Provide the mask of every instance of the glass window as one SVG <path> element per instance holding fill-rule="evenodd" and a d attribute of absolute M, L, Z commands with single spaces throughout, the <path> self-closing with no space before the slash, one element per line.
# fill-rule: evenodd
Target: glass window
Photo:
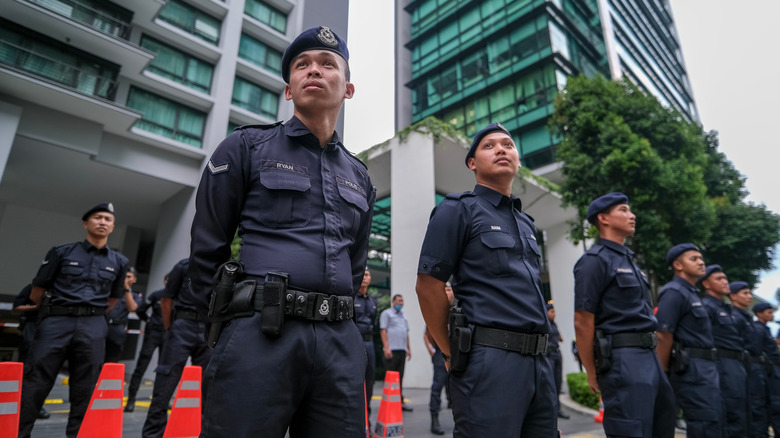
<path fill-rule="evenodd" d="M 232 99 L 232 104 L 241 107 L 270 119 L 275 120 L 277 116 L 280 95 L 236 76 Z"/>
<path fill-rule="evenodd" d="M 146 69 L 149 71 L 205 93 L 209 93 L 213 74 L 213 67 L 209 64 L 146 35 L 143 35 L 141 39 L 141 46 L 154 52 L 156 55 L 154 59 Z"/>
<path fill-rule="evenodd" d="M 92 0 L 27 0 L 62 15 L 84 24 L 103 33 L 126 39 L 129 34 L 130 23 L 133 17 L 133 12 L 108 1 Z"/>
<path fill-rule="evenodd" d="M 270 47 L 264 43 L 242 32 L 239 49 L 239 57 L 269 71 L 277 74 L 281 74 L 281 63 L 282 53 L 279 51 Z"/>
<path fill-rule="evenodd" d="M 216 45 L 219 41 L 220 31 L 221 24 L 219 20 L 187 4 L 183 3 L 178 0 L 168 0 L 159 13 L 158 18 L 206 41 Z"/>
<path fill-rule="evenodd" d="M 259 0 L 248 0 L 245 5 L 245 13 L 255 19 L 282 33 L 286 33 L 287 18 L 286 14 L 271 6 Z"/>
<path fill-rule="evenodd" d="M 136 87 L 131 87 L 128 97 L 127 106 L 142 112 L 142 119 L 136 123 L 135 127 L 152 133 L 176 140 L 199 148 L 202 147 L 202 138 L 206 114 Z"/>

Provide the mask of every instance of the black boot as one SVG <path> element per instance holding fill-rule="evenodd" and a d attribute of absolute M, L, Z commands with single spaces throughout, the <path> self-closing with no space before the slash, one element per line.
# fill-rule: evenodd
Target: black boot
<path fill-rule="evenodd" d="M 38 419 L 46 419 L 50 418 L 51 415 L 50 414 L 46 409 L 42 407 L 38 415 Z"/>
<path fill-rule="evenodd" d="M 444 435 L 444 431 L 439 423 L 438 414 L 439 413 L 431 412 L 431 433 L 435 434 L 436 435 Z"/>
<path fill-rule="evenodd" d="M 127 401 L 127 403 L 124 409 L 124 412 L 132 412 L 134 411 L 135 403 L 135 395 L 129 395 Z"/>

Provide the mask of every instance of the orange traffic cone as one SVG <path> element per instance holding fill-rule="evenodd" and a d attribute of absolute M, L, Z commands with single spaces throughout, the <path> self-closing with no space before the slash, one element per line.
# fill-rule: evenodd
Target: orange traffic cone
<path fill-rule="evenodd" d="M 201 385 L 202 371 L 200 366 L 186 366 L 183 371 L 177 390 L 173 407 L 167 423 L 163 438 L 196 437 L 200 435 L 201 429 Z"/>
<path fill-rule="evenodd" d="M 11 438 L 18 438 L 20 404 L 23 373 L 23 364 L 19 362 L 2 362 L 0 365 L 0 436 Z"/>
<path fill-rule="evenodd" d="M 594 416 L 594 421 L 597 423 L 603 423 L 604 411 L 604 405 L 602 399 L 600 395 L 599 408 L 599 412 L 598 414 Z"/>
<path fill-rule="evenodd" d="M 78 434 L 78 438 L 122 438 L 122 411 L 124 376 L 124 364 L 118 363 L 104 363 L 100 376 Z"/>
<path fill-rule="evenodd" d="M 374 434 L 374 438 L 398 437 L 403 438 L 404 436 L 402 413 L 402 399 L 400 385 L 400 376 L 398 372 L 394 371 L 387 371 L 384 383 L 383 394 L 378 413 Z"/>

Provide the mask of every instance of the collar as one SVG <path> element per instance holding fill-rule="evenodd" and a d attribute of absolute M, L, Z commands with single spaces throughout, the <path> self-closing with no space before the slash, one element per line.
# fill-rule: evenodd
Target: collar
<path fill-rule="evenodd" d="M 497 207 L 503 203 L 511 203 L 512 206 L 519 211 L 522 211 L 522 201 L 513 195 L 508 197 L 492 189 L 482 185 L 477 184 L 473 191 L 474 194 L 490 202 L 493 206 Z"/>
<path fill-rule="evenodd" d="M 604 246 L 612 250 L 625 255 L 629 257 L 633 257 L 634 253 L 631 249 L 623 245 L 613 241 L 599 237 L 597 241 L 597 244 Z"/>
<path fill-rule="evenodd" d="M 696 294 L 697 290 L 695 286 L 690 283 L 686 280 L 679 276 L 675 275 L 672 280 L 674 282 L 680 285 L 685 287 L 687 290 Z"/>
<path fill-rule="evenodd" d="M 105 253 L 108 251 L 108 247 L 106 244 L 103 248 L 98 248 L 85 239 L 81 244 L 83 248 L 86 252 L 91 252 L 93 251 L 98 252 Z"/>
<path fill-rule="evenodd" d="M 319 140 L 300 119 L 294 116 L 284 124 L 285 134 L 289 137 L 295 137 L 302 145 L 309 147 L 316 147 L 317 149 L 321 149 L 319 142 Z M 326 146 L 325 149 L 331 151 L 336 149 L 340 146 L 343 147 L 341 140 L 337 132 L 335 130 L 330 141 Z"/>
<path fill-rule="evenodd" d="M 703 300 L 708 299 L 713 301 L 719 305 L 723 307 L 730 307 L 731 305 L 723 301 L 724 300 L 719 300 L 718 298 L 714 297 L 705 291 L 705 292 L 702 298 Z"/>

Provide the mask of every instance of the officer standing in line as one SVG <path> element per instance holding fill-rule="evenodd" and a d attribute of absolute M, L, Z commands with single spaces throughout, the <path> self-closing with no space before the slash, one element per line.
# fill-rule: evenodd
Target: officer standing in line
<path fill-rule="evenodd" d="M 747 436 L 747 373 L 745 365 L 744 343 L 742 337 L 742 326 L 740 322 L 741 317 L 735 315 L 732 306 L 722 301 L 730 292 L 727 276 L 719 265 L 711 265 L 706 267 L 705 275 L 699 280 L 705 291 L 702 301 L 711 321 L 714 342 L 718 352 L 717 368 L 719 374 L 721 395 L 725 417 L 724 426 L 724 437 L 731 438 L 739 438 Z"/>
<path fill-rule="evenodd" d="M 768 382 L 766 374 L 766 366 L 767 362 L 764 352 L 762 338 L 754 323 L 753 316 L 749 311 L 752 300 L 752 293 L 747 283 L 743 281 L 734 281 L 729 284 L 731 301 L 735 311 L 734 316 L 738 317 L 741 329 L 744 348 L 748 354 L 747 387 L 749 430 L 748 436 L 752 438 L 766 438 L 768 434 L 769 419 L 767 406 L 768 392 Z"/>
<path fill-rule="evenodd" d="M 425 323 L 449 362 L 451 391 L 455 424 L 454 437 L 557 437 L 557 416 L 555 410 L 555 384 L 551 363 L 545 354 L 550 327 L 547 317 L 539 273 L 540 257 L 533 220 L 522 211 L 522 201 L 511 194 L 512 184 L 520 166 L 519 154 L 510 133 L 498 123 L 491 123 L 476 134 L 465 159 L 467 167 L 475 173 L 476 185 L 473 192 L 448 195 L 432 212 L 420 256 L 416 289 Z M 453 339 L 448 339 L 448 313 L 450 309 L 445 291 L 445 282 L 451 277 L 455 297 L 461 306 L 451 311 L 449 329 Z"/>
<path fill-rule="evenodd" d="M 687 426 L 686 435 L 691 438 L 710 438 L 722 436 L 722 403 L 718 371 L 716 366 L 717 354 L 712 333 L 712 325 L 695 284 L 706 273 L 705 264 L 698 247 L 690 243 L 683 243 L 670 249 L 665 260 L 674 272 L 674 278 L 660 289 L 657 308 L 658 330 L 658 343 L 657 352 L 661 365 L 669 371 L 670 380 L 678 405 L 683 411 Z"/>
<path fill-rule="evenodd" d="M 766 324 L 771 321 L 774 321 L 774 309 L 769 303 L 763 302 L 753 306 L 753 311 L 758 319 L 754 324 L 761 340 L 766 357 L 767 391 L 768 400 L 767 398 L 768 421 L 774 431 L 780 431 L 780 351 L 772 336 L 769 328 Z"/>
<path fill-rule="evenodd" d="M 439 422 L 439 413 L 441 406 L 441 395 L 442 389 L 445 389 L 448 405 L 451 409 L 451 398 L 449 386 L 449 374 L 445 364 L 443 353 L 436 343 L 426 325 L 423 338 L 426 348 L 431 356 L 433 368 L 433 375 L 429 405 L 429 409 L 431 414 L 431 433 L 438 435 L 442 435 L 445 433 Z M 454 296 L 452 288 L 449 282 L 446 282 L 445 289 L 450 307 L 454 304 Z"/>
<path fill-rule="evenodd" d="M 553 370 L 556 387 L 556 400 L 557 414 L 559 418 L 569 419 L 569 415 L 564 412 L 561 408 L 559 397 L 562 390 L 562 357 L 559 344 L 563 339 L 555 322 L 556 312 L 551 299 L 546 305 L 547 312 L 550 323 L 550 331 L 548 339 L 547 354 L 553 365 Z"/>
<path fill-rule="evenodd" d="M 355 323 L 362 337 L 367 357 L 367 365 L 365 373 L 365 397 L 369 416 L 371 413 L 370 405 L 373 394 L 373 388 L 375 380 L 375 372 L 376 354 L 373 339 L 374 327 L 377 315 L 377 299 L 367 293 L 371 282 L 371 272 L 366 268 L 358 293 L 355 297 L 354 306 L 354 313 Z"/>
<path fill-rule="evenodd" d="M 631 212 L 628 197 L 618 191 L 596 198 L 588 207 L 586 217 L 599 231 L 599 239 L 578 261 L 574 267 L 575 289 L 575 309 L 574 322 L 577 346 L 581 362 L 586 370 L 589 385 L 594 392 L 601 393 L 604 406 L 603 428 L 608 436 L 673 437 L 676 412 L 672 389 L 655 353 L 657 321 L 653 314 L 647 278 L 634 261 L 634 253 L 623 242 L 635 232 L 636 216 Z M 594 350 L 599 353 L 594 359 Z"/>
<path fill-rule="evenodd" d="M 143 343 L 128 388 L 128 397 L 124 412 L 133 412 L 134 410 L 137 392 L 144 374 L 153 356 L 155 349 L 159 349 L 158 353 L 162 354 L 162 348 L 164 341 L 165 330 L 163 324 L 160 303 L 164 289 L 151 292 L 138 306 L 136 313 L 141 320 L 145 321 Z M 150 317 L 147 312 L 149 308 L 152 308 Z M 164 280 L 165 285 L 168 281 L 167 274 Z"/>
<path fill-rule="evenodd" d="M 26 363 L 28 355 L 32 347 L 38 323 L 38 310 L 39 306 L 30 299 L 30 294 L 32 290 L 32 284 L 28 284 L 20 292 L 15 299 L 12 305 L 12 313 L 21 313 L 19 324 L 19 328 L 21 340 L 18 350 L 18 362 Z M 38 419 L 49 419 L 50 415 L 43 406 L 38 416 Z"/>
<path fill-rule="evenodd" d="M 105 316 L 108 323 L 108 334 L 106 340 L 106 347 L 105 362 L 116 362 L 120 361 L 127 335 L 128 316 L 130 312 L 135 312 L 138 306 L 137 302 L 142 300 L 141 294 L 132 291 L 132 287 L 137 281 L 137 273 L 134 267 L 130 267 L 127 272 L 125 279 L 124 286 L 125 291 L 123 295 Z"/>
<path fill-rule="evenodd" d="M 225 139 L 212 156 L 200 182 L 192 230 L 191 273 L 196 294 L 206 300 L 212 289 L 212 277 L 230 256 L 230 245 L 237 231 L 242 240 L 239 259 L 243 268 L 228 263 L 220 270 L 212 321 L 233 316 L 230 324 L 211 325 L 212 341 L 218 339 L 204 382 L 209 394 L 204 401 L 203 437 L 256 436 L 283 438 L 288 427 L 291 438 L 310 437 L 358 438 L 366 436 L 364 378 L 366 355 L 362 337 L 352 319 L 353 300 L 364 278 L 375 192 L 364 164 L 346 150 L 334 128 L 344 100 L 353 96 L 346 43 L 326 26 L 304 30 L 286 50 L 282 58 L 282 77 L 287 83 L 284 96 L 293 102 L 294 116 L 285 124 L 241 127 Z M 236 283 L 230 307 L 216 306 L 227 297 L 218 291 L 226 290 L 235 269 L 244 269 L 243 282 Z M 255 299 L 247 301 L 237 302 L 248 294 Z"/>
<path fill-rule="evenodd" d="M 25 370 L 23 382 L 19 430 L 19 437 L 25 438 L 30 436 L 36 418 L 55 382 L 57 375 L 66 359 L 68 359 L 70 411 L 65 436 L 76 437 L 98 378 L 105 355 L 105 340 L 107 333 L 106 313 L 124 293 L 124 281 L 129 259 L 107 246 L 108 237 L 114 229 L 115 217 L 113 203 L 100 203 L 83 214 L 82 221 L 87 235 L 84 241 L 53 247 L 47 254 L 32 283 L 31 300 L 40 306 L 39 311 L 41 319 Z"/>
<path fill-rule="evenodd" d="M 181 377 L 185 365 L 190 357 L 192 365 L 201 367 L 204 373 L 213 352 L 207 345 L 204 336 L 206 332 L 206 316 L 197 311 L 205 306 L 205 297 L 194 294 L 188 272 L 189 260 L 185 258 L 177 263 L 168 275 L 168 279 L 160 303 L 163 326 L 166 332 L 162 350 L 157 364 L 152 399 L 142 431 L 143 438 L 159 438 L 163 436 L 167 422 L 167 413 L 169 402 Z M 204 388 L 203 399 L 207 395 Z"/>

